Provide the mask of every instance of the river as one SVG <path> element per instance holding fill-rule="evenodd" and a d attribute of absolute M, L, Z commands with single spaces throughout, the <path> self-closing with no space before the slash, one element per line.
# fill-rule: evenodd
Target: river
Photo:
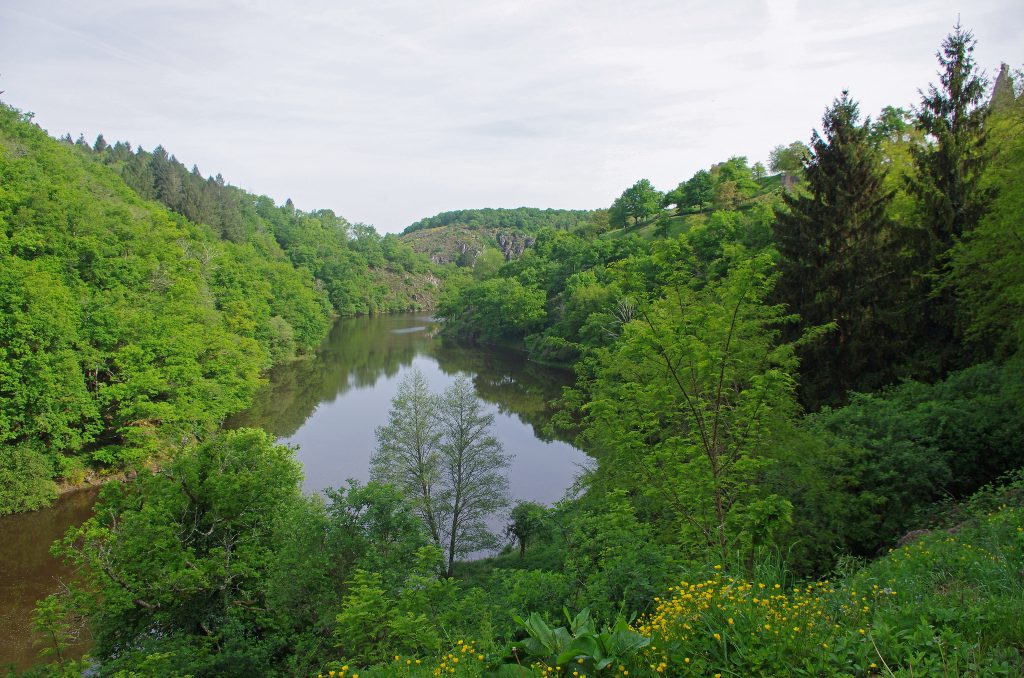
<path fill-rule="evenodd" d="M 563 440 L 553 439 L 542 430 L 551 415 L 546 403 L 573 381 L 571 373 L 529 363 L 521 353 L 489 348 L 469 348 L 447 343 L 437 336 L 438 324 L 423 314 L 395 314 L 386 316 L 339 319 L 315 356 L 272 369 L 267 387 L 257 394 L 252 408 L 226 421 L 225 427 L 261 426 L 285 444 L 297 446 L 297 457 L 304 466 L 306 491 L 315 492 L 345 483 L 347 479 L 369 480 L 369 459 L 376 445 L 375 428 L 385 423 L 400 380 L 412 369 L 419 369 L 436 393 L 462 375 L 470 379 L 487 410 L 495 416 L 493 433 L 513 458 L 509 471 L 511 498 L 551 503 L 561 498 L 590 458 Z M 48 555 L 48 546 L 69 527 L 87 519 L 95 491 L 67 494 L 53 508 L 0 519 L 0 668 L 12 664 L 21 669 L 31 664 L 39 652 L 29 628 L 33 601 L 57 589 L 60 579 L 70 572 Z M 500 526 L 503 517 L 496 516 L 491 524 Z"/>

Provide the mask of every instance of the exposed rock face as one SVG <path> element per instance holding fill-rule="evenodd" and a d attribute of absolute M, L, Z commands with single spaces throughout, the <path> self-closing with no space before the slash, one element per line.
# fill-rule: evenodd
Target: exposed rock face
<path fill-rule="evenodd" d="M 522 255 L 523 251 L 534 244 L 535 238 L 529 237 L 522 233 L 517 231 L 509 232 L 497 232 L 494 236 L 495 240 L 503 254 L 507 262 Z"/>
<path fill-rule="evenodd" d="M 427 254 L 433 263 L 441 265 L 452 264 L 471 266 L 479 254 L 493 242 L 507 261 L 519 258 L 525 249 L 535 244 L 535 239 L 522 231 L 511 229 L 504 230 L 494 229 L 470 229 L 449 226 L 415 231 L 401 236 L 401 240 L 410 245 L 415 251 Z"/>
<path fill-rule="evenodd" d="M 430 258 L 433 263 L 442 265 L 455 263 L 462 264 L 474 261 L 477 256 L 482 252 L 483 246 L 477 242 L 471 242 L 459 239 L 454 239 L 451 247 L 445 250 L 430 253 Z"/>

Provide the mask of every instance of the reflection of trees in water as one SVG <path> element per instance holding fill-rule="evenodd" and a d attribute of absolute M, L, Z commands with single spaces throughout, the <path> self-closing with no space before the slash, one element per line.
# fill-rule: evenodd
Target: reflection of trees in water
<path fill-rule="evenodd" d="M 275 368 L 270 374 L 270 384 L 257 394 L 250 409 L 231 418 L 225 427 L 260 426 L 280 438 L 293 436 L 321 402 L 331 402 L 351 389 L 373 387 L 381 377 L 393 377 L 404 367 L 409 366 L 417 354 L 425 354 L 436 359 L 445 374 L 470 373 L 478 395 L 487 402 L 496 404 L 502 413 L 515 415 L 531 426 L 536 437 L 547 442 L 552 439 L 542 431 L 550 415 L 546 402 L 560 395 L 561 386 L 571 384 L 571 374 L 526 362 L 521 354 L 503 350 L 463 347 L 436 339 L 433 325 L 420 316 L 397 314 L 385 316 L 339 320 L 315 357 Z M 428 331 L 402 331 L 424 324 Z"/>
<path fill-rule="evenodd" d="M 413 318 L 409 315 L 339 319 L 315 356 L 277 367 L 269 373 L 269 384 L 256 394 L 252 407 L 228 420 L 225 427 L 260 426 L 278 438 L 293 436 L 321 402 L 330 402 L 353 388 L 370 388 L 382 377 L 393 377 L 404 366 L 409 366 L 417 353 L 435 340 L 427 333 L 396 333 L 391 330 L 406 328 Z"/>
<path fill-rule="evenodd" d="M 562 437 L 553 438 L 543 430 L 552 415 L 547 402 L 561 395 L 561 387 L 573 384 L 571 373 L 527 362 L 522 354 L 510 351 L 495 349 L 469 348 L 448 342 L 438 342 L 432 354 L 446 374 L 461 372 L 470 374 L 478 396 L 487 402 L 495 404 L 502 414 L 513 415 L 532 427 L 535 437 L 546 442 L 556 439 L 572 442 Z"/>
<path fill-rule="evenodd" d="M 48 557 L 49 548 L 53 541 L 62 537 L 69 524 L 79 525 L 92 515 L 92 505 L 100 488 L 90 488 L 62 495 L 52 507 L 26 513 L 0 517 L 0 560 L 4 565 L 4 572 L 0 574 L 0 583 L 8 576 L 18 582 L 31 579 L 43 566 L 51 568 L 42 578 L 49 580 L 47 586 L 53 586 L 52 577 L 70 572 L 70 568 L 65 567 L 56 560 Z"/>

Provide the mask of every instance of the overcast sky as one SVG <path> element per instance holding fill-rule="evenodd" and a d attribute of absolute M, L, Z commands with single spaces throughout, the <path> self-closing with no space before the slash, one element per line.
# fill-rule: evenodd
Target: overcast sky
<path fill-rule="evenodd" d="M 737 154 L 764 161 L 773 145 L 808 138 L 832 99 L 846 87 L 868 115 L 889 104 L 908 106 L 920 100 L 917 90 L 936 80 L 935 51 L 958 18 L 977 35 L 977 62 L 993 77 L 1003 60 L 1018 68 L 1024 61 L 1024 4 L 1021 0 L 797 2 L 651 0 L 521 1 L 337 0 L 332 2 L 83 0 L 4 0 L 0 6 L 0 88 L 4 102 L 32 112 L 49 133 L 122 140 L 150 149 L 161 143 L 183 163 L 280 202 L 290 196 L 301 210 L 328 209 L 390 232 L 443 210 L 479 207 L 605 208 L 627 186 L 644 176 L 664 191 L 713 163 Z"/>

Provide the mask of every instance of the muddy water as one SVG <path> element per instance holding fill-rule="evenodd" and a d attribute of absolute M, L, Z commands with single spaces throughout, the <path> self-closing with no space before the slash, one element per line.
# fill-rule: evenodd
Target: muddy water
<path fill-rule="evenodd" d="M 69 526 L 81 524 L 89 517 L 98 489 L 92 488 L 63 495 L 52 508 L 27 514 L 0 517 L 0 671 L 12 665 L 19 670 L 25 668 L 35 661 L 41 648 L 31 630 L 31 616 L 36 600 L 59 590 L 61 580 L 70 576 L 70 570 L 51 556 L 49 550 L 52 543 L 63 535 Z M 71 656 L 78 656 L 86 650 L 84 644 L 71 650 Z"/>

